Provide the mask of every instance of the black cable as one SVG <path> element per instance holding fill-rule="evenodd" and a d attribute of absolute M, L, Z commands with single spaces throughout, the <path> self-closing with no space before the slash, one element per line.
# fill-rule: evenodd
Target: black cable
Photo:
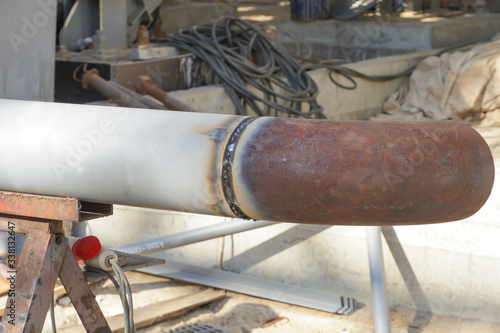
<path fill-rule="evenodd" d="M 121 300 L 124 310 L 124 332 L 136 333 L 135 325 L 133 319 L 133 307 L 132 294 L 129 283 L 121 269 L 119 269 L 120 273 L 114 270 L 115 274 L 117 275 L 118 281 L 108 272 L 99 268 L 94 267 L 90 266 L 85 266 L 85 270 L 92 272 L 99 273 L 109 278 L 114 285 L 117 290 Z M 112 261 L 110 264 L 114 266 Z M 115 260 L 116 265 L 118 265 Z"/>
<path fill-rule="evenodd" d="M 160 39 L 165 43 L 192 53 L 210 66 L 215 71 L 236 109 L 236 114 L 247 115 L 247 107 L 259 116 L 282 116 L 324 119 L 323 108 L 316 101 L 319 91 L 317 85 L 307 73 L 311 69 L 328 68 L 330 81 L 341 88 L 351 90 L 356 89 L 357 85 L 355 78 L 379 82 L 387 81 L 411 74 L 417 65 L 412 66 L 398 73 L 386 75 L 369 75 L 345 66 L 346 60 L 316 60 L 311 58 L 312 49 L 308 44 L 303 42 L 309 51 L 306 56 L 299 56 L 302 48 L 299 41 L 295 39 L 297 54 L 292 55 L 280 44 L 262 30 L 272 27 L 268 25 L 256 26 L 247 21 L 232 17 L 222 16 L 213 23 L 195 26 L 188 30 L 181 30 L 172 34 L 166 39 Z M 436 53 L 436 57 L 450 51 L 473 43 L 466 43 L 447 48 Z M 333 72 L 341 76 L 349 82 L 345 85 L 334 78 Z M 303 104 L 309 104 L 309 111 L 303 111 Z M 280 31 L 290 36 L 288 32 Z"/>
<path fill-rule="evenodd" d="M 86 266 L 83 268 L 87 271 L 92 272 L 99 273 L 106 276 L 114 285 L 117 290 L 118 288 L 119 290 L 120 286 L 117 281 L 111 274 L 104 270 L 90 266 Z"/>
<path fill-rule="evenodd" d="M 236 108 L 236 114 L 247 115 L 247 107 L 260 116 L 278 116 L 287 115 L 291 117 L 318 118 L 325 118 L 322 112 L 322 108 L 316 101 L 318 94 L 318 87 L 312 79 L 306 72 L 301 70 L 301 65 L 280 45 L 259 28 L 247 21 L 232 17 L 220 17 L 212 24 L 195 26 L 188 30 L 181 30 L 173 34 L 165 40 L 168 45 L 183 49 L 194 54 L 213 68 Z M 303 104 L 309 104 L 309 111 L 303 111 Z"/>
<path fill-rule="evenodd" d="M 125 333 L 135 333 L 136 331 L 135 324 L 133 318 L 133 300 L 131 288 L 127 278 L 125 274 L 118 263 L 114 258 L 109 261 L 115 274 L 118 278 L 121 287 L 120 294 L 123 303 L 128 305 L 128 314 L 125 314 L 125 323 L 127 323 Z"/>

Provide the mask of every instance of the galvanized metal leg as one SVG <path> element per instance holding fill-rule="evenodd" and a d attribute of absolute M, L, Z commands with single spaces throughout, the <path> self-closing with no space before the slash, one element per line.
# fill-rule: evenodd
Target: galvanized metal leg
<path fill-rule="evenodd" d="M 43 327 L 48 309 L 52 300 L 52 294 L 59 275 L 87 331 L 94 332 L 107 333 L 111 331 L 86 282 L 80 269 L 69 248 L 65 238 L 42 230 L 34 230 L 27 233 L 26 242 L 20 257 L 16 272 L 11 273 L 11 279 L 15 282 L 7 300 L 5 311 L 2 321 L 1 331 L 9 333 L 21 333 L 41 332 Z"/>
<path fill-rule="evenodd" d="M 394 258 L 405 283 L 408 291 L 417 310 L 414 318 L 408 325 L 408 333 L 422 332 L 426 326 L 430 321 L 432 317 L 432 312 L 425 295 L 421 287 L 409 261 L 394 229 L 391 225 L 390 227 L 382 227 L 381 229 L 388 246 Z"/>
<path fill-rule="evenodd" d="M 371 285 L 375 328 L 376 333 L 390 333 L 390 328 L 389 311 L 388 309 L 386 291 L 385 274 L 382 248 L 381 237 L 381 228 L 370 226 L 366 228 L 367 243 L 369 260 Z"/>

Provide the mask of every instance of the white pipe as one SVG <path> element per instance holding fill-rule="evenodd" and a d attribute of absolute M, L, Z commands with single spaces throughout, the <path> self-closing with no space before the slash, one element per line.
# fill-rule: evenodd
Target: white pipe
<path fill-rule="evenodd" d="M 118 257 L 116 253 L 113 251 L 109 249 L 105 248 L 103 248 L 99 254 L 96 257 L 89 259 L 84 260 L 85 264 L 92 267 L 99 268 L 106 271 L 110 271 L 112 270 L 112 266 L 110 262 L 111 258 L 118 261 Z"/>
<path fill-rule="evenodd" d="M 215 215 L 235 217 L 225 200 L 221 184 L 222 172 L 221 163 L 228 138 L 244 117 L 212 114 L 205 114 L 110 107 L 8 100 L 0 100 L 0 189 L 6 191 L 41 194 L 65 197 L 73 197 L 88 201 Z M 216 133 L 219 128 L 222 134 Z"/>
<path fill-rule="evenodd" d="M 375 328 L 375 332 L 380 333 L 390 333 L 390 328 L 389 311 L 388 309 L 386 287 L 384 264 L 381 239 L 381 227 L 375 226 L 366 227 L 367 244 L 369 261 L 371 286 L 373 307 L 373 311 Z"/>
<path fill-rule="evenodd" d="M 313 120 L 272 117 L 247 117 L 223 115 L 24 101 L 0 100 L 0 190 L 6 191 L 76 198 L 87 201 L 258 220 L 315 224 L 379 225 L 436 223 L 462 219 L 475 213 L 485 202 L 491 191 L 494 175 L 494 166 L 491 152 L 483 138 L 469 126 L 453 122 L 417 122 L 411 123 Z"/>
<path fill-rule="evenodd" d="M 276 223 L 265 221 L 251 221 L 233 220 L 204 227 L 158 238 L 116 248 L 116 250 L 133 254 L 141 254 L 145 255 L 191 244 L 216 238 L 227 235 L 230 235 L 271 225 L 276 224 Z"/>

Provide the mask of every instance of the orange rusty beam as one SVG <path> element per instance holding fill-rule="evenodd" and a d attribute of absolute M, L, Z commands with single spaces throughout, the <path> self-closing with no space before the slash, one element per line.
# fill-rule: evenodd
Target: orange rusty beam
<path fill-rule="evenodd" d="M 28 217 L 34 217 L 51 220 L 62 220 L 76 222 L 80 220 L 80 203 L 78 199 L 70 198 L 64 198 L 47 196 L 0 191 L 0 214 L 14 215 Z"/>
<path fill-rule="evenodd" d="M 19 193 L 0 191 L 0 217 L 6 215 L 20 217 L 26 217 L 49 220 L 54 220 L 75 222 L 79 222 L 110 215 L 113 213 L 112 205 L 106 204 L 83 201 L 73 198 L 57 197 L 23 193 Z"/>
<path fill-rule="evenodd" d="M 177 99 L 173 97 L 164 91 L 160 88 L 153 84 L 152 80 L 147 76 L 139 76 L 135 82 L 134 81 L 134 86 L 137 92 L 143 95 L 149 95 L 162 102 L 167 109 L 179 111 L 198 112 L 188 105 Z"/>
<path fill-rule="evenodd" d="M 97 91 L 103 95 L 113 100 L 120 105 L 126 107 L 141 108 L 148 109 L 149 107 L 142 102 L 133 97 L 111 83 L 101 78 L 97 69 L 91 69 L 83 73 L 81 81 L 82 87 L 85 89 L 93 89 Z"/>

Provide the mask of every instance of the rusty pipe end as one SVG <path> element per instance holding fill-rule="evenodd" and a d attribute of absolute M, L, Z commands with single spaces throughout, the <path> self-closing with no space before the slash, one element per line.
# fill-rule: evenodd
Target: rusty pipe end
<path fill-rule="evenodd" d="M 152 81 L 150 77 L 148 76 L 139 76 L 134 82 L 134 87 L 137 92 L 143 95 L 145 95 L 147 94 L 147 90 L 144 86 L 145 82 L 147 84 L 152 84 Z"/>
<path fill-rule="evenodd" d="M 95 75 L 97 76 L 101 76 L 100 75 L 98 70 L 94 68 L 87 71 L 83 74 L 81 81 L 82 87 L 85 89 L 90 89 L 89 82 L 90 78 Z"/>
<path fill-rule="evenodd" d="M 483 206 L 491 193 L 494 177 L 494 164 L 490 149 L 482 137 L 472 127 L 456 122 L 412 122 L 408 123 L 348 121 L 340 122 L 320 120 L 279 119 L 259 118 L 243 131 L 236 147 L 232 167 L 235 199 L 244 213 L 252 219 L 331 225 L 398 225 L 436 223 L 461 220 L 471 216 Z"/>

